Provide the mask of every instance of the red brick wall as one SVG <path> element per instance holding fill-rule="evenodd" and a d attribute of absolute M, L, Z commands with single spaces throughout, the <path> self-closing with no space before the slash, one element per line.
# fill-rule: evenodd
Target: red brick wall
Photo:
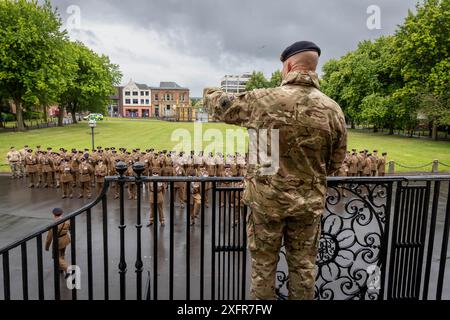
<path fill-rule="evenodd" d="M 151 103 L 153 107 L 155 104 L 163 105 L 167 102 L 173 104 L 178 102 L 181 104 L 183 103 L 188 104 L 189 102 L 189 90 L 178 90 L 152 89 L 151 92 L 152 96 L 151 99 Z M 172 98 L 173 100 L 168 101 L 164 100 L 164 98 L 166 94 L 172 94 Z M 181 94 L 184 93 L 185 97 L 184 101 L 180 101 L 180 94 Z M 158 94 L 158 100 L 155 100 L 155 95 Z"/>

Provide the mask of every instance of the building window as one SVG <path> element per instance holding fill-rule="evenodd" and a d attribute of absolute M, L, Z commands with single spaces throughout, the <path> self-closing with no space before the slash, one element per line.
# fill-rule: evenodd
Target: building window
<path fill-rule="evenodd" d="M 170 105 L 166 105 L 166 110 L 170 111 Z"/>
<path fill-rule="evenodd" d="M 142 90 L 140 93 L 141 96 L 144 96 L 145 94 L 144 90 L 143 92 Z"/>
<path fill-rule="evenodd" d="M 141 104 L 144 104 L 144 99 L 141 99 Z"/>
<path fill-rule="evenodd" d="M 139 95 L 138 91 L 133 91 L 133 96 L 138 96 Z"/>
<path fill-rule="evenodd" d="M 180 101 L 184 102 L 185 100 L 185 93 L 181 93 L 180 96 Z"/>
<path fill-rule="evenodd" d="M 125 104 L 130 104 L 131 103 L 131 99 L 125 99 Z"/>
<path fill-rule="evenodd" d="M 139 104 L 139 100 L 137 99 L 133 99 L 133 104 Z"/>
<path fill-rule="evenodd" d="M 154 100 L 157 101 L 158 101 L 158 94 L 155 94 L 154 96 Z"/>
<path fill-rule="evenodd" d="M 145 96 L 149 96 L 149 91 L 146 91 L 145 94 Z"/>
<path fill-rule="evenodd" d="M 149 99 L 146 99 L 145 102 L 146 104 L 150 104 L 150 103 Z"/>
<path fill-rule="evenodd" d="M 173 95 L 169 93 L 165 94 L 165 99 L 166 101 L 170 101 L 173 100 Z"/>
<path fill-rule="evenodd" d="M 130 91 L 125 91 L 125 96 L 130 96 Z"/>

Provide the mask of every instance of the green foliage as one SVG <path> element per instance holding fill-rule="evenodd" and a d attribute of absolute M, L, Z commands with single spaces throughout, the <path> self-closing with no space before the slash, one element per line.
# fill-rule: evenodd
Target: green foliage
<path fill-rule="evenodd" d="M 202 109 L 203 107 L 203 99 L 198 99 L 195 104 L 192 105 L 194 109 Z"/>
<path fill-rule="evenodd" d="M 266 79 L 263 73 L 254 71 L 246 85 L 246 90 L 249 91 L 254 89 L 265 88 L 271 88 L 280 86 L 282 81 L 282 74 L 280 70 L 275 70 L 277 71 L 273 72 L 270 79 Z"/>
<path fill-rule="evenodd" d="M 351 124 L 368 124 L 378 127 L 387 127 L 391 129 L 400 127 L 407 128 L 414 127 L 418 122 L 418 115 L 425 115 L 435 126 L 449 124 L 449 98 L 450 60 L 449 56 L 450 40 L 450 1 L 426 0 L 422 5 L 418 4 L 416 14 L 410 12 L 402 25 L 398 29 L 394 36 L 384 36 L 372 41 L 362 41 L 355 50 L 338 59 L 329 60 L 323 67 L 322 90 L 340 104 Z"/>
<path fill-rule="evenodd" d="M 268 88 L 270 84 L 268 80 L 267 80 L 262 72 L 258 72 L 254 71 L 253 72 L 249 80 L 246 85 L 246 90 L 248 91 L 261 88 Z"/>
<path fill-rule="evenodd" d="M 202 98 L 198 98 L 198 97 L 196 98 L 190 98 L 191 105 L 193 106 L 197 104 L 201 99 L 202 101 Z"/>
<path fill-rule="evenodd" d="M 16 121 L 16 116 L 14 114 L 10 113 L 3 113 L 3 111 L 0 115 L 1 120 L 5 122 L 14 121 Z"/>
<path fill-rule="evenodd" d="M 282 81 L 282 74 L 280 70 L 276 70 L 274 73 L 273 72 L 269 81 L 269 87 L 277 87 L 281 85 Z"/>
<path fill-rule="evenodd" d="M 48 0 L 43 2 L 34 0 L 0 0 L 0 96 L 5 99 L 13 101 L 16 107 L 19 131 L 24 129 L 23 116 L 23 110 L 38 112 L 44 110 L 48 104 L 60 104 L 66 106 L 73 112 L 84 111 L 104 112 L 108 101 L 108 97 L 113 90 L 113 86 L 119 82 L 121 76 L 117 65 L 111 64 L 107 56 L 99 56 L 81 44 L 69 42 L 65 32 L 60 31 L 62 26 L 59 15 L 52 7 Z"/>
<path fill-rule="evenodd" d="M 75 120 L 75 113 L 85 111 L 101 113 L 105 113 L 105 109 L 109 101 L 109 95 L 113 94 L 115 90 L 114 85 L 119 83 L 122 76 L 117 65 L 111 63 L 108 57 L 104 55 L 100 56 L 95 53 L 79 42 L 71 42 L 66 45 L 67 54 L 67 58 L 74 66 L 74 72 L 69 80 L 69 85 L 61 94 L 59 100 L 62 106 L 72 113 L 73 119 Z"/>
<path fill-rule="evenodd" d="M 172 141 L 171 136 L 174 130 L 181 129 L 186 130 L 194 137 L 194 123 L 184 122 L 169 122 L 153 120 L 110 119 L 106 118 L 102 121 L 97 123 L 95 130 L 95 138 L 96 144 L 103 146 L 127 147 L 128 149 L 139 148 L 144 150 L 149 148 L 172 150 L 179 141 Z M 445 163 L 450 163 L 450 141 L 432 141 L 424 139 L 413 139 L 397 135 L 389 136 L 364 132 L 360 130 L 349 130 L 348 148 L 367 149 L 372 150 L 377 149 L 381 152 L 388 152 L 388 160 L 394 160 L 406 165 L 413 166 L 421 165 L 430 162 L 435 158 Z M 40 145 L 44 148 L 51 147 L 56 150 L 61 147 L 68 149 L 75 148 L 79 149 L 90 147 L 91 141 L 90 130 L 86 122 L 84 122 L 62 128 L 57 127 L 22 133 L 9 132 L 1 133 L 0 150 L 0 171 L 8 171 L 9 167 L 4 165 L 6 161 L 6 154 L 11 146 L 21 147 L 26 144 L 33 146 Z M 221 131 L 224 137 L 228 129 L 240 130 L 240 128 L 222 123 L 203 123 L 203 130 L 213 129 Z M 411 171 L 403 168 L 396 167 L 397 171 Z M 210 142 L 203 142 L 203 147 Z M 431 167 L 425 170 L 431 171 Z"/>
<path fill-rule="evenodd" d="M 42 118 L 42 114 L 41 112 L 31 111 L 26 111 L 23 116 L 25 120 L 36 120 Z"/>
<path fill-rule="evenodd" d="M 63 60 L 59 50 L 62 43 L 67 40 L 65 34 L 60 31 L 61 22 L 57 14 L 52 8 L 48 0 L 41 4 L 34 0 L 30 1 L 22 0 L 1 0 L 0 5 L 0 66 L 0 85 L 1 95 L 13 100 L 16 104 L 19 129 L 23 129 L 22 105 L 35 106 L 55 99 L 61 87 L 64 87 L 64 78 L 65 74 Z"/>
<path fill-rule="evenodd" d="M 402 65 L 401 73 L 406 82 L 405 87 L 400 90 L 398 94 L 419 94 L 424 91 L 429 92 L 435 95 L 442 95 L 449 91 L 450 67 L 450 1 L 446 0 L 426 0 L 423 5 L 417 5 L 417 14 L 410 12 L 404 22 L 399 28 L 396 33 L 396 40 L 397 54 Z"/>

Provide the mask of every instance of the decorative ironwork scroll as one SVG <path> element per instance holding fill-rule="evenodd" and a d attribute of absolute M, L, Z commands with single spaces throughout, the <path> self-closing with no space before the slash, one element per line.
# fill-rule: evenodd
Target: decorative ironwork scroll
<path fill-rule="evenodd" d="M 330 184 L 328 190 L 325 209 L 321 223 L 322 231 L 319 243 L 316 267 L 317 274 L 316 281 L 315 299 L 324 300 L 348 299 L 371 300 L 378 299 L 380 284 L 380 271 L 381 263 L 380 259 L 382 238 L 385 230 L 386 216 L 387 185 L 382 183 L 355 183 L 351 184 Z M 289 279 L 285 257 L 286 253 L 283 247 L 280 256 L 277 273 L 276 293 L 280 299 L 287 299 L 288 293 Z"/>

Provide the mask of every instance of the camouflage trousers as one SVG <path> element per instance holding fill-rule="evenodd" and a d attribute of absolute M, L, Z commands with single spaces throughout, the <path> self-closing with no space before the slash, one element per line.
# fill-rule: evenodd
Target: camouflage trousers
<path fill-rule="evenodd" d="M 10 167 L 12 176 L 12 178 L 17 178 L 21 177 L 20 166 L 21 165 L 17 162 L 11 162 L 9 163 Z"/>
<path fill-rule="evenodd" d="M 315 265 L 317 253 L 318 241 L 320 237 L 320 221 L 322 210 L 305 213 L 301 213 L 297 216 L 281 217 L 265 212 L 260 212 L 253 210 L 248 217 L 247 225 L 248 237 L 248 244 L 252 260 L 252 281 L 250 294 L 252 299 L 269 300 L 276 299 L 275 288 L 275 277 L 279 255 L 283 239 L 285 247 L 289 274 L 288 288 L 289 292 L 289 299 L 296 300 L 310 300 L 314 298 L 315 278 Z"/>

